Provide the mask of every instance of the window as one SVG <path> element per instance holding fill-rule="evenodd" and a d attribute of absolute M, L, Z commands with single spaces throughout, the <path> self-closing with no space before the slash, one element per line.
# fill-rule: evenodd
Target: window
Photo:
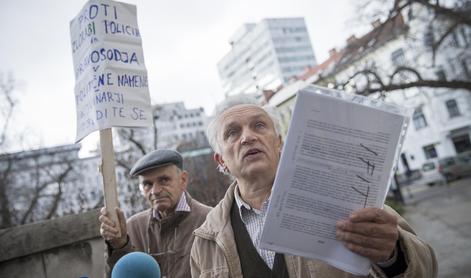
<path fill-rule="evenodd" d="M 422 166 L 422 171 L 425 172 L 430 171 L 436 169 L 435 163 L 431 162 L 426 162 L 428 163 L 424 163 Z"/>
<path fill-rule="evenodd" d="M 426 159 L 429 159 L 438 157 L 437 154 L 434 144 L 433 144 L 422 147 L 425 154 Z"/>
<path fill-rule="evenodd" d="M 466 30 L 464 26 L 463 25 L 460 29 L 461 37 L 463 40 L 465 44 L 465 46 L 469 46 L 468 35 L 466 34 Z"/>
<path fill-rule="evenodd" d="M 471 74 L 468 68 L 467 61 L 468 60 L 464 59 L 460 61 L 462 62 L 461 63 L 463 70 L 464 75 L 468 78 L 471 78 Z"/>
<path fill-rule="evenodd" d="M 431 26 L 430 24 L 426 31 L 424 35 L 424 45 L 428 47 L 432 47 L 434 42 L 434 36 L 432 24 Z"/>
<path fill-rule="evenodd" d="M 435 72 L 435 73 L 437 77 L 438 80 L 442 81 L 446 81 L 446 76 L 445 71 L 441 68 L 439 69 Z"/>
<path fill-rule="evenodd" d="M 422 108 L 417 108 L 419 109 L 416 109 L 413 115 L 413 122 L 416 129 L 417 130 L 427 127 L 427 123 L 424 115 L 422 111 Z"/>
<path fill-rule="evenodd" d="M 462 134 L 464 135 L 454 136 L 452 137 L 452 141 L 454 145 L 455 149 L 457 153 L 463 153 L 461 152 L 471 151 L 471 143 L 470 139 L 469 134 Z"/>
<path fill-rule="evenodd" d="M 400 48 L 391 53 L 391 60 L 394 65 L 403 65 L 405 62 L 405 57 L 404 52 L 402 48 Z"/>
<path fill-rule="evenodd" d="M 450 118 L 456 117 L 461 115 L 461 114 L 458 107 L 457 103 L 455 99 L 451 99 L 446 101 L 446 105 Z"/>
<path fill-rule="evenodd" d="M 411 6 L 409 6 L 408 15 L 408 19 L 410 20 L 414 19 L 414 14 Z"/>

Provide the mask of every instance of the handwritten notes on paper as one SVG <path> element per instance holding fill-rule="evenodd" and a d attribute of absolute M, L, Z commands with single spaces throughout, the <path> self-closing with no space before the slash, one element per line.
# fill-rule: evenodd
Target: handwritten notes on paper
<path fill-rule="evenodd" d="M 349 214 L 355 210 L 366 207 L 382 207 L 384 202 L 392 174 L 393 163 L 397 155 L 404 125 L 407 120 L 406 116 L 372 105 L 365 104 L 363 99 L 350 100 L 340 97 L 341 92 L 335 91 L 335 94 L 324 94 L 316 92 L 324 89 L 311 86 L 299 91 L 271 197 L 268 213 L 261 239 L 261 248 L 323 260 L 345 271 L 360 275 L 366 275 L 370 267 L 369 260 L 346 249 L 342 243 L 336 240 L 335 224 L 337 220 L 348 218 Z"/>
<path fill-rule="evenodd" d="M 75 98 L 77 110 L 77 131 L 76 142 L 80 140 L 91 132 L 114 126 L 125 126 L 129 127 L 150 126 L 152 121 L 147 73 L 144 62 L 141 37 L 137 24 L 136 7 L 129 4 L 108 0 L 92 0 L 87 2 L 78 15 L 70 23 L 72 52 L 76 83 L 75 88 Z"/>

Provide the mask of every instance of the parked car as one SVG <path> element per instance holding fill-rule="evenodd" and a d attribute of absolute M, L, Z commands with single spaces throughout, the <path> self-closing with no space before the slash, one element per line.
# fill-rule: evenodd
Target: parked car
<path fill-rule="evenodd" d="M 423 164 L 421 170 L 422 177 L 419 181 L 420 183 L 425 184 L 432 186 L 436 184 L 442 184 L 445 182 L 444 177 L 439 171 L 436 162 L 430 161 Z"/>
<path fill-rule="evenodd" d="M 410 185 L 421 179 L 422 176 L 421 171 L 420 169 L 414 169 L 410 171 L 408 175 L 406 173 L 402 173 L 397 175 L 397 182 L 401 185 Z"/>
<path fill-rule="evenodd" d="M 469 175 L 471 175 L 471 151 L 465 152 L 455 155 L 457 156 L 446 157 L 439 160 L 439 171 L 443 176 L 447 182 Z"/>

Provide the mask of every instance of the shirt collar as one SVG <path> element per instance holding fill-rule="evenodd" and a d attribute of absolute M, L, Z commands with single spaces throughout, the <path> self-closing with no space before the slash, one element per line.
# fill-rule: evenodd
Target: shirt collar
<path fill-rule="evenodd" d="M 248 211 L 252 211 L 257 214 L 259 214 L 266 210 L 268 207 L 268 206 L 270 199 L 271 193 L 270 195 L 267 199 L 262 205 L 262 206 L 261 210 L 257 209 L 252 207 L 248 204 L 241 198 L 240 193 L 238 186 L 237 184 L 234 189 L 234 193 L 235 199 L 237 206 L 239 209 L 239 213 L 241 217 L 241 219 L 245 219 L 244 218 L 242 215 L 242 208 Z"/>
<path fill-rule="evenodd" d="M 188 205 L 187 198 L 185 192 L 182 192 L 181 196 L 178 203 L 175 208 L 175 212 L 190 212 L 191 210 L 190 206 Z M 160 214 L 157 210 L 153 210 L 153 217 L 158 220 L 162 219 L 161 218 Z"/>

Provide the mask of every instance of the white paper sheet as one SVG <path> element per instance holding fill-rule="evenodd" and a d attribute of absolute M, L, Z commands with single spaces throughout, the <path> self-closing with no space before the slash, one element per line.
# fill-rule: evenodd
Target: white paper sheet
<path fill-rule="evenodd" d="M 298 93 L 296 102 L 273 189 L 267 217 L 261 239 L 261 248 L 322 260 L 345 271 L 359 275 L 367 275 L 370 268 L 369 260 L 348 250 L 344 245 L 335 239 L 335 224 L 337 220 L 346 219 L 352 211 L 366 207 L 382 207 L 384 202 L 392 174 L 393 163 L 398 152 L 398 145 L 402 138 L 401 134 L 408 117 L 400 113 L 390 112 L 383 108 L 362 104 L 365 100 L 362 96 L 352 101 L 328 95 L 314 93 L 319 87 L 307 87 Z"/>

